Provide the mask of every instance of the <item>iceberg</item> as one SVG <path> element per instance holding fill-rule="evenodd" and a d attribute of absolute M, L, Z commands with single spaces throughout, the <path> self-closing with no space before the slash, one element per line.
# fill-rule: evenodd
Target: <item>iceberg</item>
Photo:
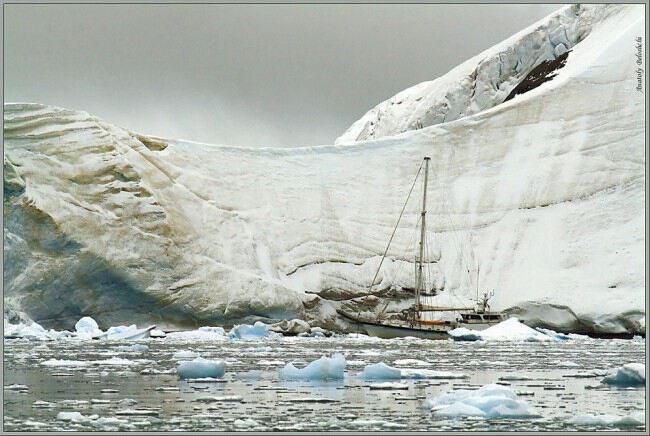
<path fill-rule="evenodd" d="M 636 387 L 645 386 L 646 382 L 646 378 L 645 365 L 638 363 L 629 363 L 613 370 L 601 380 L 602 384 L 618 387 Z"/>
<path fill-rule="evenodd" d="M 276 333 L 269 331 L 267 325 L 257 320 L 254 325 L 242 324 L 244 325 L 237 325 L 232 328 L 228 335 L 229 338 L 233 339 L 252 340 L 256 340 L 275 337 L 279 337 L 280 336 Z"/>
<path fill-rule="evenodd" d="M 423 404 L 424 408 L 431 409 L 436 416 L 445 417 L 479 416 L 489 419 L 528 419 L 542 417 L 526 401 L 519 399 L 516 393 L 508 387 L 495 384 L 488 384 L 475 391 L 465 390 L 452 391 L 435 398 L 426 400 Z"/>
<path fill-rule="evenodd" d="M 531 328 L 521 323 L 516 317 L 512 317 L 484 330 L 471 330 L 462 327 L 449 331 L 449 335 L 453 340 L 462 341 L 473 341 L 477 340 L 494 341 L 516 341 L 539 342 L 559 340 L 554 336 L 548 335 Z"/>
<path fill-rule="evenodd" d="M 180 379 L 221 378 L 225 373 L 226 365 L 224 361 L 211 361 L 198 357 L 191 361 L 183 361 L 178 365 L 177 372 Z"/>
<path fill-rule="evenodd" d="M 75 325 L 75 330 L 79 336 L 84 335 L 82 336 L 90 337 L 102 334 L 103 332 L 98 326 L 97 322 L 91 317 L 86 316 L 79 319 Z"/>
<path fill-rule="evenodd" d="M 280 378 L 286 380 L 313 380 L 318 381 L 343 379 L 346 363 L 345 357 L 341 353 L 337 353 L 330 357 L 323 356 L 317 360 L 310 363 L 305 368 L 297 368 L 291 363 L 286 364 L 279 372 Z"/>

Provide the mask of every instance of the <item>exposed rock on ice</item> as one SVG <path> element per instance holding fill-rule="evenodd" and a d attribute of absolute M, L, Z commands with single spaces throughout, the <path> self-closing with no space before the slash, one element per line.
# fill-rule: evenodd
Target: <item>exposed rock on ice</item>
<path fill-rule="evenodd" d="M 581 5 L 571 5 L 563 8 L 467 61 L 436 80 L 421 83 L 405 90 L 378 105 L 353 124 L 335 143 L 342 144 L 396 135 L 400 133 L 458 120 L 496 106 L 511 97 L 513 92 L 536 67 L 568 55 L 567 51 L 583 41 L 603 19 L 618 11 L 615 7 L 606 8 Z"/>
<path fill-rule="evenodd" d="M 451 391 L 433 399 L 429 399 L 424 402 L 423 407 L 430 409 L 438 416 L 445 417 L 477 416 L 492 419 L 504 418 L 509 419 L 524 419 L 537 418 L 541 416 L 526 401 L 519 399 L 516 393 L 507 387 L 495 384 L 489 384 L 475 391 L 465 390 Z"/>
<path fill-rule="evenodd" d="M 465 328 L 457 328 L 448 332 L 451 338 L 458 341 L 473 341 L 477 340 L 494 341 L 518 341 L 539 342 L 559 340 L 552 336 L 547 335 L 529 327 L 520 322 L 517 318 L 512 317 L 484 330 L 478 331 Z"/>
<path fill-rule="evenodd" d="M 83 314 L 92 316 L 103 326 L 134 323 L 174 329 L 203 324 L 269 322 L 298 318 L 333 331 L 350 328 L 335 312 L 344 303 L 370 311 L 381 309 L 380 300 L 362 307 L 354 297 L 365 295 L 422 156 L 431 155 L 433 168 L 428 203 L 431 240 L 439 259 L 434 280 L 439 296 L 473 297 L 476 282 L 466 271 L 481 261 L 480 289 L 496 289 L 492 310 L 515 308 L 513 314 L 531 326 L 578 333 L 643 333 L 645 276 L 645 200 L 644 95 L 636 91 L 635 52 L 629 48 L 635 36 L 644 34 L 644 13 L 641 5 L 571 5 L 471 59 L 439 79 L 408 89 L 364 116 L 338 142 L 369 140 L 352 144 L 284 149 L 258 149 L 200 144 L 136 134 L 80 111 L 23 103 L 4 105 L 4 303 L 11 312 L 24 314 L 47 328 L 70 329 Z M 414 254 L 406 246 L 419 215 L 416 204 L 406 211 L 378 281 L 377 289 L 396 288 L 401 299 L 388 308 L 392 314 L 410 305 Z M 566 63 L 551 80 L 502 104 L 512 89 L 540 63 L 560 56 L 570 49 Z"/>
<path fill-rule="evenodd" d="M 631 363 L 623 365 L 623 366 L 612 371 L 602 379 L 601 383 L 608 385 L 619 387 L 632 387 L 645 386 L 646 382 L 646 378 L 645 365 L 637 363 Z"/>
<path fill-rule="evenodd" d="M 282 320 L 281 322 L 270 325 L 268 328 L 271 331 L 283 334 L 284 335 L 297 335 L 303 333 L 311 333 L 311 326 L 306 322 L 300 319 L 294 319 L 290 320 Z"/>
<path fill-rule="evenodd" d="M 220 378 L 225 374 L 226 364 L 222 361 L 211 361 L 198 357 L 191 361 L 184 361 L 179 364 L 177 370 L 180 379 L 216 378 Z"/>
<path fill-rule="evenodd" d="M 343 379 L 346 363 L 345 357 L 341 353 L 337 353 L 330 357 L 323 356 L 317 360 L 310 363 L 305 368 L 296 368 L 293 363 L 289 363 L 279 370 L 280 379 L 291 380 L 330 380 Z"/>

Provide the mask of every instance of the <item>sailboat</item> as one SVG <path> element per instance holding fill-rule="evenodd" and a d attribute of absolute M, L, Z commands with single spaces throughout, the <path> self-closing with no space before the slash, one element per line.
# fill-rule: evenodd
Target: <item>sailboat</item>
<path fill-rule="evenodd" d="M 481 330 L 503 321 L 506 317 L 503 313 L 490 310 L 489 299 L 493 294 L 484 293 L 480 298 L 478 294 L 478 275 L 477 279 L 477 294 L 474 306 L 461 305 L 457 307 L 451 306 L 441 306 L 429 304 L 425 295 L 427 291 L 425 284 L 424 266 L 429 261 L 425 260 L 427 199 L 428 178 L 430 157 L 424 157 L 423 163 L 424 169 L 422 206 L 419 223 L 420 227 L 419 254 L 416 259 L 414 282 L 414 306 L 402 312 L 402 317 L 386 319 L 384 315 L 390 299 L 386 301 L 382 309 L 376 317 L 372 318 L 360 316 L 360 309 L 355 314 L 342 309 L 336 310 L 339 314 L 351 321 L 364 328 L 369 335 L 386 339 L 398 337 L 417 337 L 427 339 L 445 339 L 449 337 L 448 332 L 458 327 L 463 327 L 474 330 Z M 370 286 L 370 292 L 374 285 L 409 199 L 422 169 L 421 165 L 408 196 Z"/>

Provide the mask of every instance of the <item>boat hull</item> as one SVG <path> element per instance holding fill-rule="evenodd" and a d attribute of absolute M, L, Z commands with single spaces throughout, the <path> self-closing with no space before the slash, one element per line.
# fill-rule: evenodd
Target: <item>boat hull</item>
<path fill-rule="evenodd" d="M 389 339 L 403 337 L 415 337 L 425 339 L 441 340 L 449 338 L 448 332 L 454 328 L 453 326 L 441 326 L 438 328 L 430 328 L 424 329 L 381 324 L 369 323 L 360 321 L 360 323 L 365 329 L 368 335 L 385 339 Z"/>

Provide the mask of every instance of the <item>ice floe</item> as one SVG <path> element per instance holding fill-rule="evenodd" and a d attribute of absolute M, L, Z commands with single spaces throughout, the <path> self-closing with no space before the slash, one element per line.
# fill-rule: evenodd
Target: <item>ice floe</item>
<path fill-rule="evenodd" d="M 286 364 L 279 373 L 281 379 L 290 380 L 328 380 L 343 379 L 346 363 L 345 357 L 341 353 L 337 353 L 330 357 L 324 356 L 310 363 L 305 368 L 297 368 L 291 363 Z"/>
<path fill-rule="evenodd" d="M 525 401 L 518 398 L 517 394 L 508 387 L 495 384 L 488 384 L 477 390 L 463 390 L 451 391 L 435 398 L 426 400 L 422 407 L 432 410 L 434 415 L 442 417 L 452 417 L 475 416 L 490 419 L 504 418 L 511 419 L 527 419 L 540 417 L 536 410 Z"/>
<path fill-rule="evenodd" d="M 624 416 L 604 414 L 594 415 L 596 414 L 583 413 L 573 416 L 568 421 L 569 423 L 580 426 L 606 426 L 617 427 L 640 426 L 645 424 L 645 412 L 632 413 L 634 414 Z"/>
<path fill-rule="evenodd" d="M 360 378 L 368 380 L 383 380 L 407 378 L 416 379 L 460 379 L 467 378 L 466 374 L 452 372 L 418 368 L 396 368 L 389 366 L 382 362 L 366 366 L 363 371 L 358 374 Z"/>
<path fill-rule="evenodd" d="M 179 364 L 177 371 L 180 379 L 215 378 L 223 377 L 225 373 L 226 365 L 225 361 L 211 361 L 198 357 L 191 361 L 184 361 Z"/>
<path fill-rule="evenodd" d="M 645 365 L 638 363 L 629 363 L 613 370 L 601 380 L 602 384 L 619 387 L 636 387 L 645 386 L 646 380 Z"/>

